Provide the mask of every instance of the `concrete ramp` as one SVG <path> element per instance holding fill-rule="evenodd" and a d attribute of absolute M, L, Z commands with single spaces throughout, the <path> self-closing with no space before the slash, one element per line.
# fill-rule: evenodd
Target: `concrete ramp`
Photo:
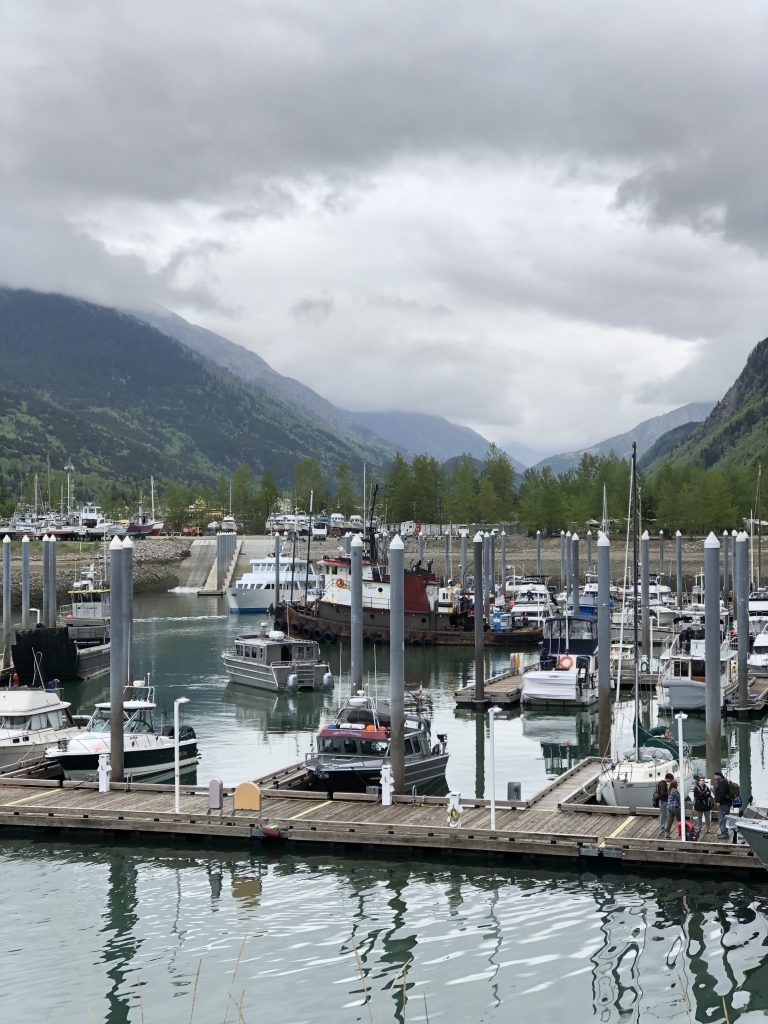
<path fill-rule="evenodd" d="M 207 580 L 215 562 L 216 552 L 216 543 L 215 538 L 196 538 L 192 543 L 190 550 L 190 557 L 188 563 L 188 577 L 185 585 L 190 588 L 199 589 L 203 587 Z"/>

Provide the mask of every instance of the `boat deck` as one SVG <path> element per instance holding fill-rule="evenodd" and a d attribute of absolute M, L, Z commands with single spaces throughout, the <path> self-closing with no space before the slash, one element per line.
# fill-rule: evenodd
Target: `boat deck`
<path fill-rule="evenodd" d="M 208 787 L 181 787 L 180 813 L 174 813 L 174 787 L 143 784 L 114 784 L 109 793 L 99 793 L 96 784 L 0 779 L 0 826 L 6 834 L 63 832 L 73 839 L 103 833 L 140 835 L 143 842 L 191 841 L 244 845 L 267 844 L 275 848 L 313 849 L 320 845 L 449 856 L 477 855 L 487 862 L 487 856 L 547 858 L 549 862 L 609 861 L 609 868 L 651 866 L 669 871 L 690 870 L 766 872 L 749 847 L 714 836 L 711 841 L 688 843 L 658 837 L 658 812 L 648 808 L 631 815 L 627 809 L 584 803 L 598 779 L 600 760 L 591 757 L 567 772 L 530 801 L 496 802 L 496 828 L 490 829 L 490 802 L 464 797 L 459 827 L 449 826 L 445 797 L 397 797 L 391 806 L 383 806 L 375 795 L 310 792 L 282 788 L 300 776 L 301 765 L 292 766 L 263 779 L 260 811 L 234 809 L 238 798 L 232 788 L 224 791 L 222 810 L 208 811 Z"/>

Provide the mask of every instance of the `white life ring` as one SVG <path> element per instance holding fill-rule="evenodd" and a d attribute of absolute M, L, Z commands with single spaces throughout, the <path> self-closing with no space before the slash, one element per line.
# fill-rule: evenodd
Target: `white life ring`
<path fill-rule="evenodd" d="M 640 671 L 646 673 L 649 671 L 649 663 L 647 657 L 642 657 L 640 663 Z"/>
<path fill-rule="evenodd" d="M 559 666 L 561 669 L 568 670 L 573 667 L 573 658 L 567 654 L 560 657 L 559 662 Z"/>

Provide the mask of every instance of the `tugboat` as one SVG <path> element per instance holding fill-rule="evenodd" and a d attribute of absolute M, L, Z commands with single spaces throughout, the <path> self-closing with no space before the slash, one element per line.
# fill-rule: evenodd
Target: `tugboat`
<path fill-rule="evenodd" d="M 305 762 L 310 788 L 346 792 L 365 791 L 368 786 L 379 786 L 382 767 L 390 762 L 391 714 L 389 705 L 367 695 L 359 693 L 346 699 L 339 709 L 334 720 L 321 728 L 317 738 L 317 753 L 307 754 Z M 439 734 L 435 746 L 431 742 L 431 722 L 419 711 L 406 708 L 404 733 L 405 751 L 405 784 L 409 789 L 414 786 L 421 787 L 444 780 L 448 758 L 446 734 Z"/>

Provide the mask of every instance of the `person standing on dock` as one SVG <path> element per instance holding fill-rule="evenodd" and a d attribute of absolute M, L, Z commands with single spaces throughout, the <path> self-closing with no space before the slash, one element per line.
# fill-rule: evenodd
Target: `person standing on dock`
<path fill-rule="evenodd" d="M 714 786 L 713 795 L 715 803 L 718 805 L 718 821 L 720 834 L 724 836 L 729 836 L 726 820 L 731 811 L 732 800 L 731 795 L 730 784 L 721 771 L 718 770 L 713 773 L 713 782 Z"/>
<path fill-rule="evenodd" d="M 697 829 L 699 830 L 700 835 L 709 832 L 711 823 L 711 811 L 713 804 L 713 795 L 703 776 L 700 776 L 693 791 L 693 804 Z"/>
<path fill-rule="evenodd" d="M 673 779 L 673 775 L 667 772 L 665 779 L 661 780 L 657 783 L 655 795 L 658 801 L 659 813 L 659 831 L 660 835 L 664 833 L 666 825 L 669 789 L 669 784 Z"/>
<path fill-rule="evenodd" d="M 680 820 L 681 804 L 681 799 L 677 781 L 673 778 L 668 784 L 668 792 L 667 813 L 664 834 L 665 838 L 670 838 L 672 825 L 676 822 Z"/>

